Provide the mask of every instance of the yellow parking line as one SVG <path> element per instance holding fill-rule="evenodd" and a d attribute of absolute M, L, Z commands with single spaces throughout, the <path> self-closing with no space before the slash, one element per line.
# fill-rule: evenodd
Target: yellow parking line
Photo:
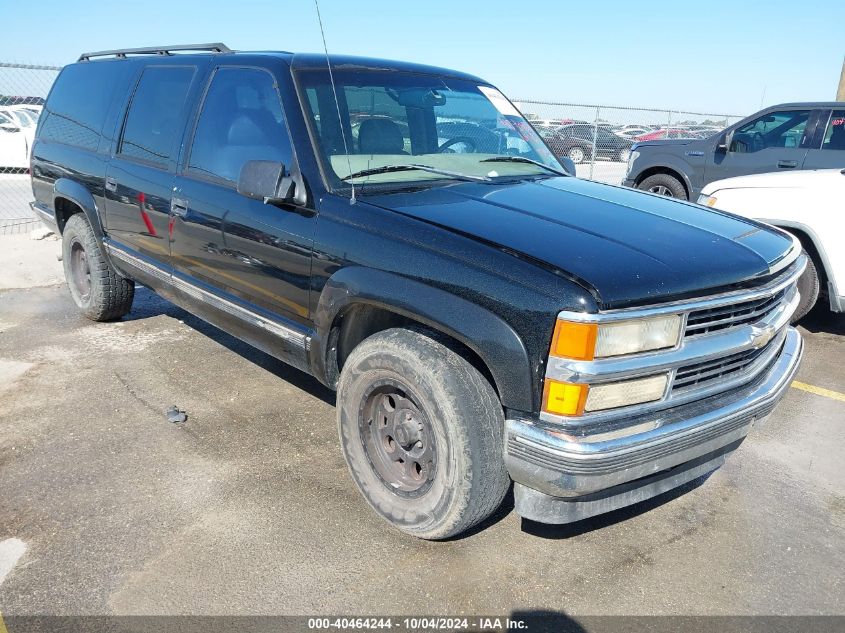
<path fill-rule="evenodd" d="M 5 625 L 2 615 L 2 613 L 0 613 L 0 633 L 8 633 L 8 631 Z"/>
<path fill-rule="evenodd" d="M 845 402 L 845 394 L 831 390 L 823 388 L 797 381 L 793 381 L 791 385 L 794 388 L 818 395 L 840 401 Z"/>

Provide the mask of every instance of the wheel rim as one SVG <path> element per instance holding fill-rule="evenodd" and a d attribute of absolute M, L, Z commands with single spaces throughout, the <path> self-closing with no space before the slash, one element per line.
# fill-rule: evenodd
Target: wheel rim
<path fill-rule="evenodd" d="M 575 163 L 580 163 L 584 158 L 584 152 L 579 148 L 571 148 L 569 151 L 569 158 Z"/>
<path fill-rule="evenodd" d="M 670 197 L 674 197 L 672 191 L 667 187 L 663 185 L 656 185 L 649 188 L 648 191 L 662 196 Z"/>
<path fill-rule="evenodd" d="M 78 295 L 82 301 L 86 301 L 90 295 L 91 289 L 91 283 L 90 268 L 86 252 L 83 245 L 79 241 L 74 240 L 71 245 L 70 261 L 71 275 L 71 281 Z"/>
<path fill-rule="evenodd" d="M 430 487 L 436 471 L 436 453 L 432 428 L 427 415 L 417 404 L 407 389 L 393 381 L 382 381 L 372 386 L 365 395 L 359 419 L 359 428 L 364 451 L 376 475 L 390 491 L 400 495 L 414 497 L 424 494 Z"/>

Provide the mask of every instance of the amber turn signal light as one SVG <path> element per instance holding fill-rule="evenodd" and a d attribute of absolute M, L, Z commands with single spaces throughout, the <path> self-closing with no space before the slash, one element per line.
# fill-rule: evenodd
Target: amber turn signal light
<path fill-rule="evenodd" d="M 552 356 L 590 361 L 594 359 L 598 327 L 596 323 L 586 323 L 557 320 L 552 341 Z"/>
<path fill-rule="evenodd" d="M 566 383 L 547 378 L 544 385 L 543 404 L 543 410 L 549 413 L 557 415 L 576 416 L 583 414 L 589 391 L 589 386 L 584 384 Z"/>

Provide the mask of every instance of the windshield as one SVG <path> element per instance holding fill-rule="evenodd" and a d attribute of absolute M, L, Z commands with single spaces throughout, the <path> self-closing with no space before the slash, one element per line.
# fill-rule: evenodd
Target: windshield
<path fill-rule="evenodd" d="M 544 164 L 556 171 L 563 169 L 537 134 L 507 99 L 493 87 L 452 78 L 393 71 L 340 71 L 332 69 L 339 102 L 338 108 L 327 71 L 299 71 L 298 78 L 305 97 L 306 112 L 315 134 L 316 150 L 334 187 L 344 187 L 344 179 L 355 184 L 412 183 L 459 179 L 458 176 L 487 180 L 555 175 Z M 425 166 L 431 170 L 410 169 L 361 174 L 399 165 Z M 501 157 L 512 159 L 489 161 Z"/>

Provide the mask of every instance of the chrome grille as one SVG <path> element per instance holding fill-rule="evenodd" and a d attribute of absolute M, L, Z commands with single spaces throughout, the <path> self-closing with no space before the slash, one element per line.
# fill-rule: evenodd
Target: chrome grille
<path fill-rule="evenodd" d="M 726 356 L 696 363 L 681 367 L 677 370 L 672 388 L 673 395 L 692 390 L 703 389 L 712 384 L 724 381 L 741 374 L 750 368 L 759 359 L 769 354 L 773 347 L 780 347 L 783 343 L 783 337 L 779 336 L 763 348 L 747 350 Z"/>
<path fill-rule="evenodd" d="M 691 312 L 688 317 L 684 336 L 692 336 L 705 334 L 736 326 L 754 323 L 764 318 L 778 308 L 785 297 L 788 287 L 771 296 L 734 304 L 698 310 Z"/>

